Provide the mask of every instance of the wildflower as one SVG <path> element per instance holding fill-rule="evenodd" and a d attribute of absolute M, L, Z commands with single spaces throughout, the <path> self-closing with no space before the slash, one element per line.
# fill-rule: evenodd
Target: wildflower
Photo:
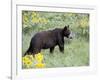
<path fill-rule="evenodd" d="M 35 58 L 38 63 L 42 62 L 43 60 L 43 55 L 40 53 L 39 53 L 35 55 Z"/>
<path fill-rule="evenodd" d="M 30 60 L 28 60 L 25 65 L 26 65 L 27 69 L 28 68 L 32 67 L 32 61 Z"/>
<path fill-rule="evenodd" d="M 26 56 L 22 58 L 23 63 L 25 63 L 30 59 Z"/>
<path fill-rule="evenodd" d="M 24 15 L 23 16 L 23 21 L 25 24 L 28 23 L 29 19 L 28 21 L 28 16 Z"/>
<path fill-rule="evenodd" d="M 39 63 L 35 64 L 35 67 L 38 68 L 44 68 L 45 66 L 45 64 L 43 63 Z"/>
<path fill-rule="evenodd" d="M 27 67 L 27 68 L 32 67 L 32 64 L 34 63 L 32 63 L 34 59 L 32 55 L 26 55 L 26 56 L 22 58 L 23 65 Z"/>
<path fill-rule="evenodd" d="M 33 56 L 34 55 L 27 55 L 22 58 L 23 66 L 27 68 L 31 68 L 33 65 L 37 68 L 41 68 L 45 67 L 45 64 L 43 62 L 43 55 L 40 53 L 39 53 L 35 55 L 35 59 Z M 36 63 L 35 64 L 35 62 L 36 62 Z"/>
<path fill-rule="evenodd" d="M 29 55 L 29 57 L 33 62 L 34 58 L 33 55 Z"/>
<path fill-rule="evenodd" d="M 37 14 L 36 12 L 32 12 L 32 16 L 34 17 L 38 15 Z"/>
<path fill-rule="evenodd" d="M 39 22 L 42 23 L 42 18 L 38 18 Z"/>
<path fill-rule="evenodd" d="M 35 23 L 38 23 L 39 22 L 38 18 L 34 18 L 31 20 Z"/>
<path fill-rule="evenodd" d="M 80 20 L 80 25 L 82 28 L 86 28 L 89 24 L 88 25 L 88 21 L 85 17 L 84 19 Z"/>

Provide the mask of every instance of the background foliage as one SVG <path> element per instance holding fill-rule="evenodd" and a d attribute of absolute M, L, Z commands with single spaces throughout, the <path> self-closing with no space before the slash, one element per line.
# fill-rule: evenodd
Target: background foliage
<path fill-rule="evenodd" d="M 62 12 L 64 13 L 56 12 L 45 12 L 29 11 L 22 11 L 22 34 L 23 38 L 22 45 L 22 53 L 23 55 L 28 48 L 30 43 L 31 38 L 35 35 L 35 33 L 45 30 L 49 30 L 57 28 L 62 28 L 66 25 L 70 25 L 69 26 L 72 32 L 73 39 L 71 40 L 65 38 L 65 49 L 64 54 L 60 53 L 60 52 L 57 46 L 56 49 L 55 47 L 54 54 L 50 54 L 49 51 L 50 50 L 42 50 L 42 52 L 44 55 L 45 60 L 43 61 L 46 63 L 46 67 L 59 67 L 76 66 L 85 66 L 89 65 L 89 14 L 85 13 L 74 13 Z"/>

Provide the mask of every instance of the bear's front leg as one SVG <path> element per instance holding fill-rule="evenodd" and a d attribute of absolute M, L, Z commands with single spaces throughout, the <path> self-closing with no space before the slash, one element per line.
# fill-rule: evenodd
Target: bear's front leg
<path fill-rule="evenodd" d="M 59 48 L 60 52 L 64 53 L 64 45 L 59 45 Z"/>
<path fill-rule="evenodd" d="M 58 35 L 58 44 L 60 52 L 64 53 L 64 37 L 61 36 L 63 35 Z"/>

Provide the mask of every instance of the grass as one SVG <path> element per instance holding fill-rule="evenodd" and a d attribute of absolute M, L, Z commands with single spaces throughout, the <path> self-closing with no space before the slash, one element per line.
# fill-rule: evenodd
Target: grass
<path fill-rule="evenodd" d="M 80 42 L 77 40 L 72 41 L 70 44 L 67 44 L 69 45 L 65 44 L 65 49 L 64 54 L 59 51 L 58 47 L 57 46 L 53 54 L 51 54 L 50 55 L 49 50 L 45 51 L 43 49 L 43 51 L 45 58 L 44 62 L 46 63 L 47 67 L 64 67 L 79 66 L 88 66 L 89 64 L 89 50 L 88 52 L 89 48 L 88 50 L 89 46 L 88 48 L 88 43 L 83 42 L 85 41 L 80 41 Z"/>
<path fill-rule="evenodd" d="M 49 49 L 42 50 L 41 53 L 43 53 L 44 57 L 44 63 L 45 63 L 47 68 L 56 67 L 65 67 L 80 66 L 88 66 L 89 64 L 89 42 L 84 39 L 77 39 L 75 38 L 71 40 L 67 40 L 65 37 L 64 53 L 61 53 L 59 50 L 58 46 L 55 47 L 54 52 L 52 55 L 49 51 Z M 23 47 L 22 53 L 24 54 L 25 52 L 28 48 L 32 35 L 28 36 L 30 35 L 24 35 L 23 38 L 24 38 L 23 41 L 24 46 Z"/>
<path fill-rule="evenodd" d="M 43 30 L 51 30 L 57 28 L 64 28 L 65 25 L 69 25 L 71 31 L 74 32 L 75 36 L 72 40 L 67 40 L 65 37 L 64 53 L 61 53 L 59 50 L 58 46 L 55 47 L 54 52 L 53 54 L 50 54 L 49 49 L 45 50 L 42 50 L 42 52 L 44 56 L 44 63 L 45 63 L 47 68 L 56 67 L 64 67 L 81 66 L 88 66 L 89 64 L 89 26 L 89 14 L 83 13 L 74 13 L 62 12 L 64 13 L 58 12 L 41 12 L 35 11 L 37 12 L 31 11 L 23 11 L 22 14 L 23 15 L 22 34 L 23 38 L 22 36 L 22 56 L 25 53 L 29 46 L 30 42 L 31 39 L 34 34 Z"/>

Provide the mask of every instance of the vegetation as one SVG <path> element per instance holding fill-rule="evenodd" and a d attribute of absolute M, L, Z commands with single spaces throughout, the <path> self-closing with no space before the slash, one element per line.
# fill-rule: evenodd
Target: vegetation
<path fill-rule="evenodd" d="M 45 12 L 29 11 L 22 11 L 22 42 L 22 53 L 23 55 L 28 48 L 30 43 L 31 38 L 35 35 L 35 33 L 45 30 L 49 30 L 57 28 L 62 28 L 66 25 L 69 25 L 70 28 L 73 33 L 73 38 L 72 40 L 65 38 L 65 47 L 64 54 L 59 51 L 58 46 L 55 49 L 53 54 L 50 54 L 49 49 L 45 50 L 42 50 L 42 52 L 44 56 L 44 63 L 45 63 L 47 68 L 56 67 L 63 67 L 80 66 L 88 66 L 89 64 L 89 14 L 83 13 L 74 13 L 62 12 L 64 13 L 56 12 Z M 30 68 L 35 68 L 33 67 L 32 67 Z"/>
<path fill-rule="evenodd" d="M 35 57 L 32 56 L 34 55 L 27 55 L 22 58 L 23 68 L 34 68 L 32 67 L 37 68 L 44 68 L 45 66 L 45 64 L 43 62 L 43 58 L 44 58 L 42 54 L 43 53 L 39 53 L 35 55 Z"/>

